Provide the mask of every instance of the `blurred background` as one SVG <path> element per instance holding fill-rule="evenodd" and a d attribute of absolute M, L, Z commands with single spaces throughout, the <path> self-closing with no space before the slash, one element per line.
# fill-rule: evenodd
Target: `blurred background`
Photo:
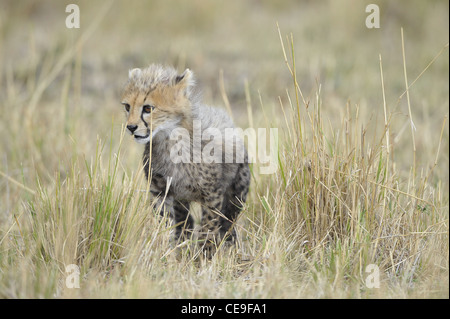
<path fill-rule="evenodd" d="M 322 112 L 334 127 L 340 127 L 348 103 L 352 113 L 359 107 L 360 122 L 367 126 L 384 127 L 383 105 L 380 75 L 379 54 L 382 58 L 387 105 L 392 117 L 392 137 L 396 144 L 395 162 L 408 173 L 411 166 L 412 143 L 406 98 L 398 99 L 405 90 L 400 27 L 404 28 L 407 76 L 410 84 L 441 51 L 439 56 L 415 83 L 410 92 L 412 115 L 416 129 L 416 144 L 419 164 L 426 168 L 433 164 L 438 147 L 442 124 L 448 111 L 448 64 L 449 14 L 448 1 L 272 1 L 266 0 L 228 1 L 141 1 L 72 1 L 80 8 L 80 29 L 68 29 L 65 24 L 68 14 L 64 10 L 71 1 L 1 1 L 0 7 L 0 170 L 27 185 L 34 185 L 37 175 L 44 181 L 58 171 L 64 174 L 73 158 L 79 156 L 89 158 L 95 154 L 97 136 L 104 140 L 111 138 L 116 143 L 124 117 L 120 102 L 120 91 L 129 69 L 155 63 L 171 64 L 181 71 L 188 67 L 194 72 L 205 103 L 223 107 L 222 82 L 238 125 L 248 128 L 247 103 L 250 97 L 256 127 L 262 116 L 261 109 L 266 109 L 271 118 L 282 117 L 279 99 L 287 105 L 286 89 L 292 90 L 292 78 L 285 64 L 277 24 L 291 60 L 289 39 L 294 38 L 297 80 L 307 101 L 316 102 L 316 93 L 320 90 Z M 439 166 L 435 172 L 448 186 L 448 123 L 444 130 Z M 368 29 L 364 23 L 367 17 L 366 6 L 375 2 L 380 8 L 380 29 Z M 136 169 L 142 149 L 131 143 L 125 143 L 131 169 Z M 0 192 L 6 192 L 6 180 L 0 178 Z"/>

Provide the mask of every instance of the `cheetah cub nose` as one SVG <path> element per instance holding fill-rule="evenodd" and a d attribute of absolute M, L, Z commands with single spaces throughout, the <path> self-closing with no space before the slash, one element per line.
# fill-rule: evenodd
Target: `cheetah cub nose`
<path fill-rule="evenodd" d="M 132 135 L 134 132 L 138 127 L 137 125 L 127 125 L 127 129 L 131 132 Z"/>

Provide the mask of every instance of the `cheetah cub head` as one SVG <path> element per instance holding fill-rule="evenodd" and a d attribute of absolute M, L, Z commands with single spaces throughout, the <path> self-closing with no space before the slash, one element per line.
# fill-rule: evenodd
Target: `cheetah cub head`
<path fill-rule="evenodd" d="M 135 68 L 129 71 L 128 79 L 123 90 L 121 103 L 124 107 L 127 118 L 126 126 L 129 133 L 134 136 L 135 141 L 142 144 L 146 144 L 160 132 L 165 131 L 170 132 L 171 129 L 178 126 L 181 121 L 185 121 L 189 119 L 191 112 L 191 92 L 194 85 L 194 81 L 192 72 L 188 68 L 181 74 L 171 67 L 164 67 L 160 65 L 154 64 L 144 69 Z"/>

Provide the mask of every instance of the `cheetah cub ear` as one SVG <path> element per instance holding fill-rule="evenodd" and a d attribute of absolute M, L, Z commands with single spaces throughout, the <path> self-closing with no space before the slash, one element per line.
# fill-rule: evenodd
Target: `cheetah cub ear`
<path fill-rule="evenodd" d="M 136 78 L 140 76 L 142 72 L 142 70 L 138 68 L 133 68 L 135 69 L 129 70 L 129 79 L 131 79 Z"/>
<path fill-rule="evenodd" d="M 181 75 L 177 75 L 175 79 L 175 87 L 176 87 L 181 91 L 183 91 L 185 95 L 189 97 L 191 93 L 192 89 L 195 84 L 193 73 L 190 69 L 186 69 Z"/>

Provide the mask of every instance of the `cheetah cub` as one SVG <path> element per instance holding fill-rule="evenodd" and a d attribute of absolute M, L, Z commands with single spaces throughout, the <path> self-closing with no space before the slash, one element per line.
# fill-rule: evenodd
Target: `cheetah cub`
<path fill-rule="evenodd" d="M 190 202 L 200 202 L 202 209 L 201 226 L 199 234 L 199 241 L 203 247 L 205 255 L 211 257 L 223 239 L 228 243 L 235 243 L 234 224 L 246 199 L 250 182 L 250 173 L 247 152 L 240 137 L 236 134 L 229 136 L 226 131 L 234 128 L 233 122 L 225 111 L 204 105 L 199 101 L 198 95 L 193 93 L 194 83 L 193 73 L 187 68 L 181 75 L 173 68 L 154 64 L 144 69 L 134 69 L 129 71 L 129 76 L 123 91 L 122 100 L 127 117 L 126 129 L 138 143 L 145 144 L 143 158 L 144 170 L 147 178 L 151 181 L 150 190 L 170 215 L 175 225 L 175 238 L 180 241 L 191 237 L 195 223 L 189 212 Z"/>

